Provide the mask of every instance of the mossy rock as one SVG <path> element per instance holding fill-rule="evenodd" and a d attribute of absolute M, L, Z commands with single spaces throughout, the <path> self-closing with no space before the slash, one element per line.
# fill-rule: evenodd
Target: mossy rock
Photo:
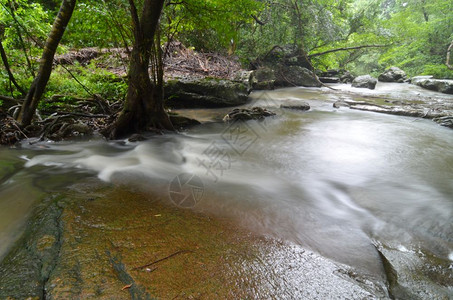
<path fill-rule="evenodd" d="M 173 108 L 190 108 L 205 107 L 209 108 L 222 107 L 226 107 L 242 105 L 247 103 L 249 91 L 245 83 L 219 79 L 206 78 L 204 79 L 173 80 L 166 82 L 165 89 L 166 106 Z"/>

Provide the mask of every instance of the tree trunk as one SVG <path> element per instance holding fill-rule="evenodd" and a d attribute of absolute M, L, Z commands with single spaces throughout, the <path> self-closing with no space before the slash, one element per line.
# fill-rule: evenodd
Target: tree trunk
<path fill-rule="evenodd" d="M 446 62 L 446 66 L 451 70 L 453 70 L 453 66 L 450 63 L 450 55 L 453 48 L 453 40 L 447 50 Z"/>
<path fill-rule="evenodd" d="M 71 17 L 76 4 L 76 0 L 63 0 L 61 4 L 59 12 L 55 20 L 50 33 L 46 41 L 40 63 L 39 71 L 30 88 L 18 116 L 18 121 L 22 126 L 26 126 L 30 124 L 32 120 L 39 102 L 44 92 L 51 74 L 54 56 L 60 41 L 63 35 Z"/>
<path fill-rule="evenodd" d="M 150 57 L 161 66 L 162 62 L 159 55 L 160 45 L 155 44 L 155 36 L 158 26 L 160 16 L 165 0 L 145 0 L 143 6 L 141 17 L 139 19 L 134 0 L 129 0 L 131 14 L 134 33 L 134 43 L 131 55 L 130 65 L 128 78 L 129 82 L 127 97 L 123 109 L 114 125 L 113 130 L 110 135 L 111 138 L 119 138 L 127 135 L 145 130 L 149 127 L 160 129 L 174 130 L 170 120 L 163 106 L 162 77 L 158 67 L 153 69 L 155 80 L 151 81 L 149 71 Z"/>

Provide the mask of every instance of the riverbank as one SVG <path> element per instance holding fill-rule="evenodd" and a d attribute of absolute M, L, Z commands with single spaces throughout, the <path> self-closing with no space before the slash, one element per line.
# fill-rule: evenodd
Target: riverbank
<path fill-rule="evenodd" d="M 159 195 L 134 191 L 124 187 L 107 185 L 90 180 L 70 187 L 66 193 L 47 199 L 39 204 L 22 239 L 0 264 L 0 298 L 17 299 L 68 299 L 79 298 L 116 299 L 213 299 L 250 298 L 254 299 L 275 298 L 339 298 L 362 299 L 383 298 L 388 297 L 385 286 L 386 279 L 364 278 L 349 267 L 333 262 L 297 245 L 264 237 L 237 226 L 230 220 L 197 213 L 165 204 L 168 200 Z"/>

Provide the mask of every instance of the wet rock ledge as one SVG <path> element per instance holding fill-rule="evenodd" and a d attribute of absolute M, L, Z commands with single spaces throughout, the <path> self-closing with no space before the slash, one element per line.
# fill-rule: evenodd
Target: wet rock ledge
<path fill-rule="evenodd" d="M 336 108 L 345 107 L 352 109 L 381 113 L 419 118 L 428 119 L 432 120 L 442 126 L 446 127 L 453 128 L 453 99 L 451 101 L 432 99 L 428 101 L 420 100 L 410 100 L 392 99 L 380 97 L 369 97 L 357 95 L 351 95 L 351 97 L 344 97 L 344 99 L 337 101 L 332 105 Z"/>
<path fill-rule="evenodd" d="M 230 221 L 204 215 L 165 204 L 169 200 L 100 183 L 92 179 L 71 187 L 66 194 L 48 198 L 37 207 L 26 232 L 15 248 L 0 263 L 0 299 L 83 299 L 87 298 L 106 299 L 223 299 L 246 298 L 250 299 L 285 298 L 297 299 L 314 298 L 386 299 L 388 295 L 383 282 L 363 277 L 347 267 L 330 261 L 300 247 L 255 235 L 240 228 Z"/>

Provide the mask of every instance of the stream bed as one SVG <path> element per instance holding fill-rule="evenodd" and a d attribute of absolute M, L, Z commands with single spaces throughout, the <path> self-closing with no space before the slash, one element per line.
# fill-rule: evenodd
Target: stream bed
<path fill-rule="evenodd" d="M 252 293 L 244 296 L 259 298 L 320 298 L 319 290 L 327 292 L 321 297 L 440 299 L 453 299 L 453 131 L 426 119 L 372 113 L 345 108 L 335 109 L 331 105 L 344 95 L 319 89 L 291 88 L 253 93 L 254 105 L 274 110 L 278 115 L 261 121 L 239 121 L 226 124 L 208 121 L 221 118 L 229 109 L 210 109 L 183 110 L 178 112 L 208 122 L 183 133 L 154 136 L 140 142 L 92 140 L 86 141 L 30 144 L 24 141 L 18 149 L 0 148 L 0 261 L 21 236 L 34 205 L 47 196 L 65 191 L 79 182 L 96 181 L 158 198 L 163 211 L 170 208 L 224 221 L 254 234 L 275 241 L 264 243 L 257 251 L 266 257 L 267 263 L 256 263 L 255 281 L 264 280 L 268 285 L 265 290 L 255 287 Z M 319 289 L 297 290 L 303 280 L 308 280 L 308 268 L 299 268 L 298 264 L 311 265 L 304 251 L 323 261 L 318 272 Z M 308 112 L 280 109 L 280 105 L 287 100 L 308 102 L 312 108 Z M 285 243 L 285 248 L 272 252 L 264 249 L 276 241 Z M 331 278 L 332 274 L 337 278 L 349 278 L 343 282 Z M 279 274 L 278 267 L 284 265 L 287 269 Z M 453 101 L 452 96 L 441 95 L 448 101 Z M 230 239 L 233 234 L 225 233 L 225 239 Z M 268 275 L 269 267 L 277 271 Z M 137 209 L 146 210 L 140 204 Z"/>

